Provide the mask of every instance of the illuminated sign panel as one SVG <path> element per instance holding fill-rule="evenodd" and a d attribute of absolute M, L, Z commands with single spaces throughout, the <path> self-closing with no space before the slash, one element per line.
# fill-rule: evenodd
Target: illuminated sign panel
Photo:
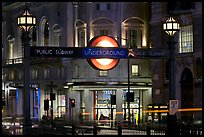
<path fill-rule="evenodd" d="M 69 47 L 50 47 L 36 46 L 38 47 L 34 46 L 36 47 L 30 47 L 30 55 L 33 57 L 78 57 L 76 58 L 81 57 L 81 48 Z"/>
<path fill-rule="evenodd" d="M 128 54 L 128 50 L 125 48 L 105 48 L 107 47 L 103 48 L 95 47 L 96 48 L 90 47 L 92 48 L 83 48 L 82 51 L 82 57 L 85 58 L 112 58 L 110 59 L 115 58 L 127 58 Z"/>
<path fill-rule="evenodd" d="M 95 69 L 102 70 L 109 70 L 115 68 L 119 61 L 119 59 L 113 59 L 113 55 L 115 54 L 119 55 L 120 53 L 121 55 L 126 51 L 121 50 L 119 53 L 119 50 L 112 51 L 110 50 L 103 51 L 105 52 L 98 50 L 92 50 L 95 52 L 90 52 L 90 54 L 92 53 L 96 55 L 93 56 L 97 56 L 96 54 L 100 54 L 100 56 L 102 55 L 106 55 L 110 56 L 111 54 L 111 58 L 107 57 L 104 56 L 104 58 L 96 59 L 87 59 L 88 63 Z M 113 37 L 109 36 L 96 36 L 89 41 L 88 46 L 89 47 L 101 47 L 109 49 L 110 48 L 119 48 L 119 44 L 118 43 Z M 87 54 L 89 53 L 87 50 Z M 125 56 L 125 53 L 124 54 Z"/>
<path fill-rule="evenodd" d="M 30 47 L 30 55 L 33 57 L 63 57 L 67 58 L 71 57 L 82 58 L 119 58 L 117 59 L 123 58 L 127 58 L 128 54 L 128 50 L 125 48 L 108 48 L 92 47 L 88 48 L 88 47 L 83 48 L 81 47 L 45 47 L 40 46 L 36 47 Z"/>
<path fill-rule="evenodd" d="M 118 65 L 119 59 L 135 58 L 139 59 L 140 58 L 152 58 L 150 59 L 157 58 L 165 58 L 169 56 L 169 52 L 167 50 L 149 49 L 128 48 L 120 48 L 119 44 L 118 43 L 113 37 L 103 35 L 105 36 L 97 36 L 91 39 L 88 43 L 87 47 L 53 47 L 35 46 L 31 46 L 30 49 L 30 56 L 33 57 L 52 57 L 73 58 L 86 58 L 88 62 L 94 69 L 103 70 L 108 70 L 112 69 Z"/>

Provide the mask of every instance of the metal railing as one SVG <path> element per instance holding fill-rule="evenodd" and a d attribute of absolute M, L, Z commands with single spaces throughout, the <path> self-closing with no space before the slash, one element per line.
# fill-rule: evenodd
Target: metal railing
<path fill-rule="evenodd" d="M 43 123 L 39 122 L 36 127 L 32 127 L 30 131 L 31 136 L 32 135 L 167 135 L 167 129 L 165 128 L 155 128 L 147 124 L 145 126 L 141 127 L 133 128 L 129 128 L 123 127 L 123 126 L 119 121 L 116 126 L 112 127 L 104 127 L 97 124 L 99 123 L 93 122 L 92 124 L 86 125 L 79 125 L 75 124 L 69 125 L 62 121 L 55 121 L 55 124 L 53 129 L 52 129 L 49 121 L 46 122 L 48 123 L 44 122 Z M 202 126 L 188 125 L 178 125 L 178 129 L 177 131 L 178 135 L 202 135 Z M 6 126 L 3 126 L 4 132 L 1 133 L 6 135 L 10 134 L 17 135 L 22 135 L 22 126 L 17 125 L 13 126 L 11 123 L 10 128 L 6 129 Z"/>

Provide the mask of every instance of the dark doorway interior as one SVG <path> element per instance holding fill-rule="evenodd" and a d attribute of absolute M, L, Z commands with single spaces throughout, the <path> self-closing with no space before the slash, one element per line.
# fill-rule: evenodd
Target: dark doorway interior
<path fill-rule="evenodd" d="M 187 68 L 185 68 L 182 73 L 180 82 L 181 86 L 181 108 L 193 108 L 193 76 L 191 71 Z M 183 111 L 185 112 L 181 112 L 181 120 L 187 122 L 191 122 L 193 118 L 193 112 L 191 111 Z"/>

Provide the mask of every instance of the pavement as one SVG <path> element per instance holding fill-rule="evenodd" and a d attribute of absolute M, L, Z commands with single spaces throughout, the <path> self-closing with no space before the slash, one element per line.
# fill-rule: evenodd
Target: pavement
<path fill-rule="evenodd" d="M 72 126 L 65 126 L 58 129 L 54 129 L 57 131 L 55 132 L 51 132 L 54 131 L 49 128 L 51 127 L 44 127 L 40 128 L 37 124 L 32 126 L 37 130 L 34 130 L 35 134 L 49 134 L 47 133 L 56 134 L 63 134 L 67 133 L 68 134 L 72 134 Z M 117 128 L 113 128 L 101 126 L 98 127 L 97 135 L 118 135 L 118 130 Z M 9 128 L 6 129 L 7 126 L 8 128 L 8 125 L 3 127 L 5 127 L 3 134 L 22 135 L 22 126 L 16 125 L 10 125 Z M 77 126 L 75 130 L 76 134 L 79 135 L 93 135 L 93 126 Z M 145 129 L 141 130 L 137 129 L 130 129 L 122 128 L 122 135 L 147 135 L 147 133 Z M 157 131 L 151 130 L 151 135 L 165 135 L 165 132 L 159 131 L 159 132 Z M 45 131 L 47 130 L 48 132 Z"/>

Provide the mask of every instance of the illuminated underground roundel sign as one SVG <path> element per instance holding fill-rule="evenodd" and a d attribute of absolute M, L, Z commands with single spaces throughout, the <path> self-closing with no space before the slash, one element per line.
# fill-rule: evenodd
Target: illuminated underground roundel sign
<path fill-rule="evenodd" d="M 119 59 L 102 58 L 93 58 L 91 59 L 87 59 L 88 63 L 94 68 L 100 70 L 109 70 L 115 68 L 119 61 Z M 117 41 L 112 37 L 108 36 L 97 36 L 93 38 L 89 41 L 88 46 L 89 47 L 108 47 L 115 48 L 119 47 L 119 45 Z"/>

